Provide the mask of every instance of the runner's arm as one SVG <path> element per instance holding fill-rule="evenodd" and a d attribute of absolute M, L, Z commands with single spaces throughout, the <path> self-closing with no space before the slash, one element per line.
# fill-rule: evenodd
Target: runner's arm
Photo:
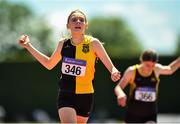
<path fill-rule="evenodd" d="M 122 78 L 116 86 L 114 90 L 117 97 L 124 97 L 125 96 L 125 92 L 124 94 L 123 90 L 127 85 L 134 77 L 134 66 L 133 68 L 132 66 L 128 68 L 125 72 Z"/>
<path fill-rule="evenodd" d="M 156 64 L 157 73 L 160 75 L 170 75 L 174 73 L 174 72 L 180 68 L 180 57 L 177 58 L 177 59 L 172 62 L 168 65 L 164 66 L 166 65 Z"/>
<path fill-rule="evenodd" d="M 111 77 L 113 81 L 116 81 L 120 79 L 120 72 L 116 69 L 107 53 L 104 48 L 102 44 L 98 39 L 94 38 L 93 37 L 92 46 L 94 51 L 98 58 L 100 58 L 100 59 L 105 66 L 109 71 L 111 73 Z"/>
<path fill-rule="evenodd" d="M 134 72 L 133 67 L 129 67 L 125 72 L 122 78 L 119 82 L 114 89 L 115 94 L 117 97 L 117 101 L 119 105 L 123 107 L 126 106 L 126 99 L 127 99 L 126 95 L 123 90 L 134 76 Z"/>
<path fill-rule="evenodd" d="M 54 67 L 55 67 L 55 66 L 61 59 L 61 53 L 60 55 L 63 44 L 63 42 L 59 42 L 58 46 L 54 52 L 51 56 L 52 57 L 49 57 L 39 51 L 34 47 L 33 46 L 30 42 L 28 35 L 25 42 L 28 42 L 25 44 L 22 42 L 20 42 L 21 41 L 23 41 L 21 40 L 25 38 L 23 36 L 20 40 L 19 39 L 19 44 L 28 50 L 34 58 L 35 58 L 45 67 L 50 70 Z"/>

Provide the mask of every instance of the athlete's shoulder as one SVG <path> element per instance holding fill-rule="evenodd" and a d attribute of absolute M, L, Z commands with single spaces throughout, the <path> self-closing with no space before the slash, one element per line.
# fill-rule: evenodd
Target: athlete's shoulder
<path fill-rule="evenodd" d="M 157 72 L 163 68 L 163 65 L 159 63 L 156 63 L 155 65 L 155 69 L 153 69 Z"/>
<path fill-rule="evenodd" d="M 131 65 L 133 66 L 129 66 L 128 69 L 130 71 L 134 71 L 137 67 L 139 65 Z"/>
<path fill-rule="evenodd" d="M 161 68 L 162 66 L 162 64 L 158 63 L 156 63 L 155 66 L 155 68 Z"/>
<path fill-rule="evenodd" d="M 62 38 L 60 39 L 58 44 L 61 45 L 62 45 L 70 40 L 70 38 Z"/>
<path fill-rule="evenodd" d="M 128 79 L 128 80 L 130 83 L 133 82 L 133 81 L 135 77 L 135 70 L 134 72 L 135 68 L 134 66 L 129 66 L 126 70 L 123 76 L 123 79 Z"/>
<path fill-rule="evenodd" d="M 103 43 L 97 38 L 91 36 L 91 41 L 93 45 L 102 45 Z"/>
<path fill-rule="evenodd" d="M 61 40 L 60 38 L 58 42 L 61 44 L 65 42 L 66 40 L 66 38 L 61 38 Z"/>
<path fill-rule="evenodd" d="M 136 67 L 137 69 L 136 65 L 131 65 L 133 66 L 130 66 L 126 69 L 125 74 L 132 78 L 133 76 L 134 78 Z"/>
<path fill-rule="evenodd" d="M 126 73 L 133 74 L 134 74 L 134 72 L 136 69 L 136 65 L 131 65 L 133 66 L 129 66 L 126 70 Z"/>
<path fill-rule="evenodd" d="M 137 71 L 136 73 L 136 71 L 139 66 L 138 64 L 134 64 L 136 65 L 129 66 L 127 70 L 126 69 L 127 73 L 126 71 L 127 75 L 126 73 L 127 77 L 131 78 L 130 79 L 130 83 L 133 83 L 135 79 Z"/>
<path fill-rule="evenodd" d="M 100 42 L 99 39 L 92 36 L 91 37 L 91 41 Z"/>
<path fill-rule="evenodd" d="M 154 71 L 156 75 L 160 75 L 160 71 L 168 66 L 163 66 L 162 64 L 158 63 L 156 63 L 155 66 Z"/>
<path fill-rule="evenodd" d="M 92 37 L 91 41 L 93 50 L 95 51 L 93 52 L 102 51 L 103 47 L 103 43 L 101 43 L 99 39 Z"/>
<path fill-rule="evenodd" d="M 68 41 L 69 40 L 65 38 L 61 38 L 60 40 L 59 38 L 58 45 L 58 49 L 60 49 L 61 50 L 64 44 L 64 43 Z"/>

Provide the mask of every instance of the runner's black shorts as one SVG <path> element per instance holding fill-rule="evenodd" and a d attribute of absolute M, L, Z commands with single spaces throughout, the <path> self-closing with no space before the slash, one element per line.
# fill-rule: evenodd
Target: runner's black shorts
<path fill-rule="evenodd" d="M 78 94 L 67 92 L 63 92 L 59 91 L 58 97 L 58 101 L 57 103 L 58 109 L 62 108 L 63 107 L 70 107 L 75 109 L 77 114 L 77 115 L 85 117 L 89 117 L 91 111 L 92 111 L 94 100 L 94 95 L 93 93 L 87 94 Z"/>

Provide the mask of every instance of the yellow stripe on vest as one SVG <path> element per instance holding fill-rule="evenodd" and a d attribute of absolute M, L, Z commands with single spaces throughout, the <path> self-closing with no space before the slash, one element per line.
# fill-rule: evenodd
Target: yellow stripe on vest
<path fill-rule="evenodd" d="M 95 66 L 94 68 L 95 64 L 96 56 L 92 49 L 92 37 L 88 36 L 85 36 L 84 41 L 80 44 L 76 46 L 76 54 L 75 58 L 78 59 L 85 60 L 87 62 L 86 67 L 86 69 L 85 76 L 81 77 L 76 77 L 76 88 L 75 90 L 76 94 L 93 93 L 94 93 L 94 91 L 92 81 L 94 78 Z"/>

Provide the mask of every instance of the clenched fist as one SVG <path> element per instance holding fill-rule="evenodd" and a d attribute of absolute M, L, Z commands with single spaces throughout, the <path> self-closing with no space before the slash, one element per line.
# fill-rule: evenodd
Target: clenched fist
<path fill-rule="evenodd" d="M 26 48 L 26 47 L 30 41 L 29 38 L 29 36 L 27 35 L 22 35 L 20 39 L 19 38 L 19 43 L 22 47 Z"/>

